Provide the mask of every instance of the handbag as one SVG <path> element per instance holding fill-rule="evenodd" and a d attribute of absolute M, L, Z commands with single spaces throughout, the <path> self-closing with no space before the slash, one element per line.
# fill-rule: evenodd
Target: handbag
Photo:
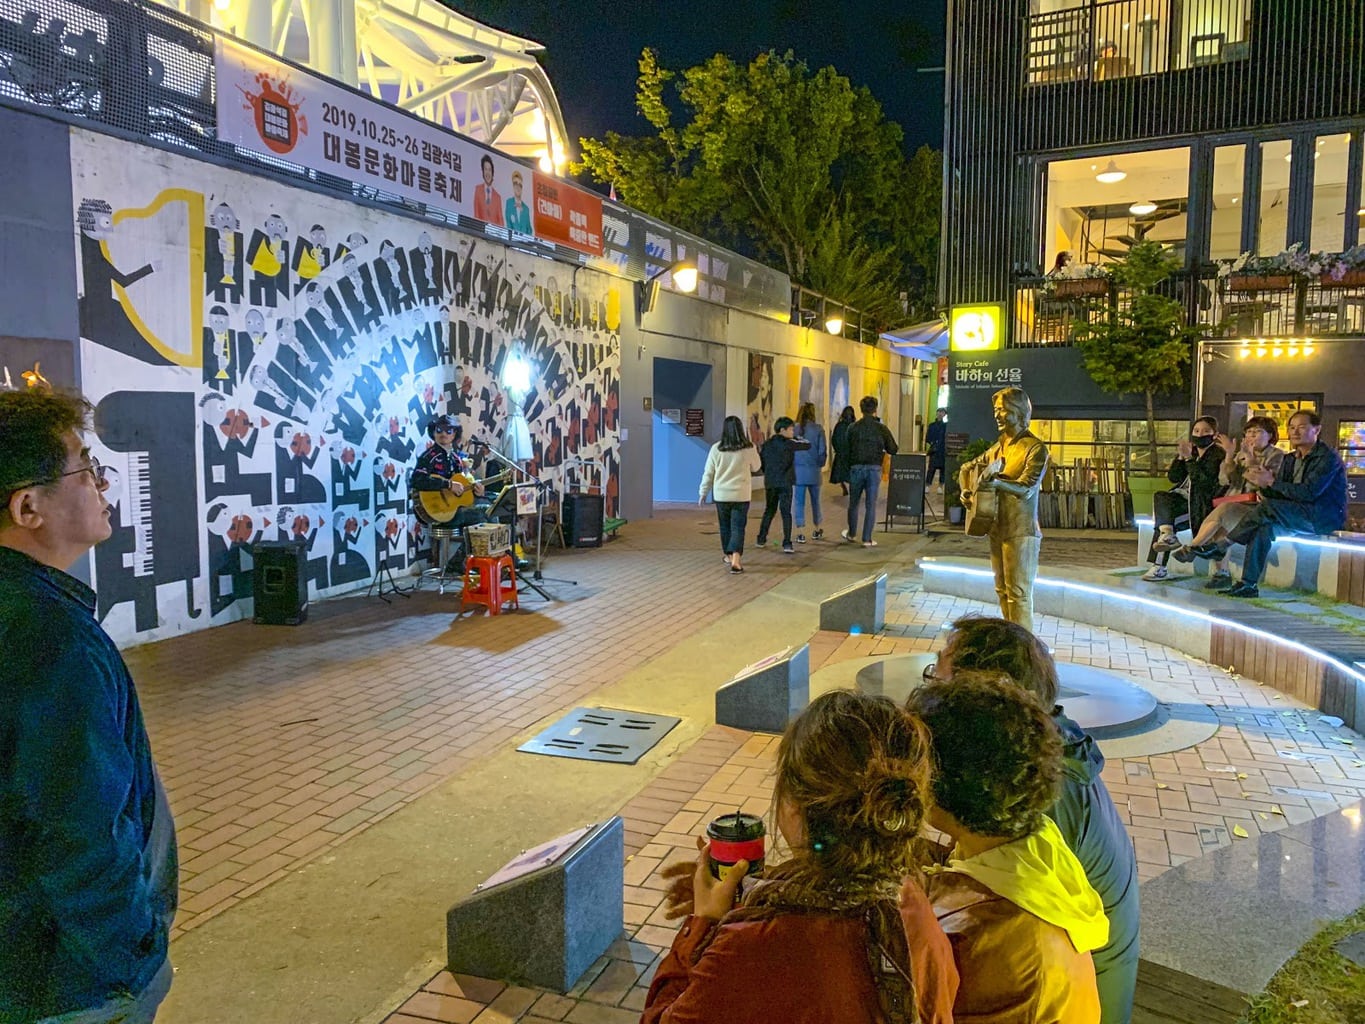
<path fill-rule="evenodd" d="M 1245 492 L 1237 494 L 1216 497 L 1211 500 L 1214 507 L 1225 504 L 1240 503 L 1259 503 L 1259 492 Z"/>

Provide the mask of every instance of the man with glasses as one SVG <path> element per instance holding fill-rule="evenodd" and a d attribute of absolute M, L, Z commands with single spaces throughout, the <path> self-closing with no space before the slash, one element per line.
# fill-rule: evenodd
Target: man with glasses
<path fill-rule="evenodd" d="M 95 619 L 95 597 L 91 589 L 64 571 L 112 533 L 104 472 L 80 437 L 91 407 L 79 397 L 35 389 L 0 393 L 0 648 L 5 654 L 0 672 L 0 1019 L 59 1024 L 148 1024 L 169 988 L 168 934 L 177 904 L 178 865 L 173 821 L 155 768 L 134 685 L 117 648 Z"/>

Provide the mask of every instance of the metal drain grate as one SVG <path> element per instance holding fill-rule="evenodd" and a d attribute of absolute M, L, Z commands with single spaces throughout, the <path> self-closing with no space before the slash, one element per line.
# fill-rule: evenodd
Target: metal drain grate
<path fill-rule="evenodd" d="M 580 707 L 519 747 L 519 751 L 560 757 L 627 764 L 634 764 L 675 726 L 680 722 L 681 718 L 655 715 L 618 709 Z"/>

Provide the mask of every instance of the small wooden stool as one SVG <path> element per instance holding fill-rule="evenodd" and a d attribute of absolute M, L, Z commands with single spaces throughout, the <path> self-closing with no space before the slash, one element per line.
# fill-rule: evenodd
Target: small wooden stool
<path fill-rule="evenodd" d="M 497 556 L 471 556 L 466 561 L 461 600 L 462 606 L 466 604 L 479 604 L 488 608 L 490 616 L 500 614 L 503 604 L 509 602 L 514 609 L 519 609 L 515 563 L 508 553 Z M 502 577 L 504 569 L 509 576 L 505 582 Z"/>

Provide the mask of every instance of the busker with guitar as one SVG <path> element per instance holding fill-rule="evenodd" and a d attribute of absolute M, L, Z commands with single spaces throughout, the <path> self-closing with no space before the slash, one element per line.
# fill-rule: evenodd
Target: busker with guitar
<path fill-rule="evenodd" d="M 1032 414 L 1031 400 L 1021 388 L 1011 387 L 996 392 L 992 397 L 994 420 L 1000 432 L 998 442 L 979 457 L 963 465 L 958 473 L 964 505 L 968 508 L 966 532 L 971 535 L 989 537 L 992 564 L 999 603 L 1003 617 L 1033 632 L 1033 586 L 1037 571 L 1041 534 L 1037 514 L 1039 490 L 1050 458 L 1046 445 L 1028 430 Z"/>
<path fill-rule="evenodd" d="M 487 505 L 478 501 L 484 494 L 483 482 L 474 480 L 468 473 L 470 459 L 457 447 L 463 430 L 455 416 L 444 414 L 435 417 L 428 423 L 427 432 L 433 443 L 419 456 L 411 478 L 410 489 L 413 495 L 413 512 L 427 525 L 462 527 L 485 522 Z"/>

